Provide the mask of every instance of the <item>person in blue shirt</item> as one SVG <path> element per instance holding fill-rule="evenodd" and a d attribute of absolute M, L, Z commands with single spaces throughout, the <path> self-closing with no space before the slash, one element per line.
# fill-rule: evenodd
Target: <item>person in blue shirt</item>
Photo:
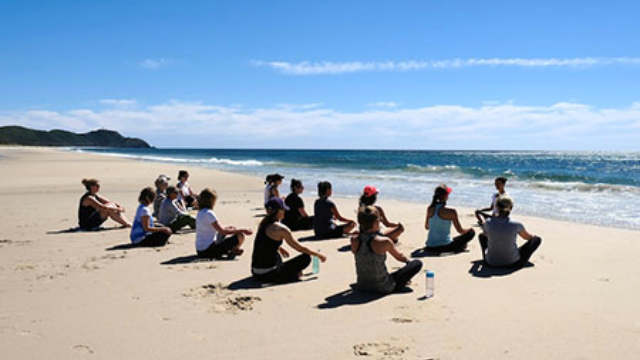
<path fill-rule="evenodd" d="M 452 189 L 444 184 L 441 184 L 435 189 L 432 201 L 427 210 L 425 224 L 425 229 L 428 230 L 428 235 L 425 248 L 428 252 L 437 253 L 458 253 L 463 251 L 467 248 L 467 243 L 473 239 L 475 235 L 475 231 L 470 228 L 463 228 L 459 220 L 458 212 L 455 209 L 447 207 L 446 204 Z M 452 224 L 460 235 L 454 238 L 451 237 L 451 228 Z"/>

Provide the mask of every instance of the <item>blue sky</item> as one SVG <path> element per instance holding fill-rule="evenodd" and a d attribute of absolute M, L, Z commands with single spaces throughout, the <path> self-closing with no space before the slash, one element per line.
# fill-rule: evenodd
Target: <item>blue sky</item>
<path fill-rule="evenodd" d="M 1 1 L 0 12 L 0 124 L 18 124 L 46 129 L 62 127 L 79 132 L 102 126 L 147 139 L 158 146 L 201 147 L 425 148 L 446 149 L 609 149 L 640 150 L 640 45 L 639 2 L 630 1 L 223 1 Z M 282 142 L 282 131 L 295 135 Z"/>

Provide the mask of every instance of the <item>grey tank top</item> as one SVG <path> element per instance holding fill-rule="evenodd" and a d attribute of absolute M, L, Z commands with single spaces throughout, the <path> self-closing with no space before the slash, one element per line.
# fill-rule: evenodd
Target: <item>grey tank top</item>
<path fill-rule="evenodd" d="M 371 247 L 371 243 L 377 234 L 360 234 L 358 238 L 360 243 L 359 249 L 355 252 L 355 258 L 357 278 L 357 283 L 356 287 L 360 290 L 373 291 L 383 293 L 391 293 L 395 286 L 395 281 L 389 274 L 385 263 L 386 259 L 386 254 L 376 254 Z"/>

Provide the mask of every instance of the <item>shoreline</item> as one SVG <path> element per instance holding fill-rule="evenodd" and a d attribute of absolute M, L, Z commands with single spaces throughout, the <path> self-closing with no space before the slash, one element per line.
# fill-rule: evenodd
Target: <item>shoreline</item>
<path fill-rule="evenodd" d="M 101 194 L 124 205 L 131 220 L 139 190 L 164 172 L 172 177 L 172 184 L 181 165 L 150 163 L 46 149 L 0 150 L 0 170 L 12 178 L 0 184 L 2 222 L 0 240 L 0 280 L 0 348 L 7 358 L 48 359 L 52 358 L 143 359 L 219 356 L 226 359 L 356 359 L 358 351 L 370 354 L 370 359 L 497 359 L 568 358 L 599 359 L 607 357 L 632 358 L 640 352 L 640 315 L 636 309 L 640 299 L 640 268 L 636 265 L 640 246 L 639 232 L 519 216 L 529 231 L 542 236 L 543 244 L 531 259 L 533 265 L 512 273 L 493 272 L 479 266 L 481 256 L 477 239 L 470 242 L 468 251 L 457 255 L 420 258 L 427 268 L 436 272 L 436 297 L 424 301 L 424 274 L 415 277 L 409 292 L 376 298 L 349 291 L 355 279 L 353 255 L 343 250 L 349 239 L 304 242 L 328 256 L 318 275 L 306 275 L 300 283 L 277 286 L 255 287 L 250 281 L 250 257 L 254 237 L 247 238 L 244 255 L 232 261 L 194 262 L 194 233 L 173 235 L 168 246 L 153 250 L 121 247 L 129 243 L 129 230 L 117 229 L 111 220 L 104 224 L 108 231 L 69 233 L 63 231 L 75 225 L 82 178 L 92 176 L 102 180 Z M 222 224 L 256 229 L 262 215 L 262 181 L 251 176 L 189 166 L 183 166 L 192 172 L 190 182 L 196 191 L 210 185 L 221 195 L 215 210 Z M 423 228 L 425 205 L 380 199 L 390 221 L 402 220 L 407 229 L 398 246 L 407 256 L 423 245 L 426 234 Z M 334 198 L 343 216 L 354 218 L 355 199 Z M 463 227 L 476 222 L 469 210 L 459 208 Z M 389 257 L 386 264 L 391 272 L 401 264 Z M 313 192 L 304 197 L 307 207 L 312 206 Z M 296 232 L 298 239 L 311 232 Z"/>
<path fill-rule="evenodd" d="M 113 157 L 121 159 L 156 164 L 167 164 L 181 166 L 187 168 L 191 167 L 231 174 L 253 177 L 256 184 L 262 184 L 264 180 L 252 171 L 234 171 L 230 169 L 219 169 L 197 161 L 191 162 L 186 162 L 152 159 L 138 158 L 138 155 L 129 155 L 114 153 L 105 153 L 86 151 L 75 148 L 62 148 L 59 150 L 108 157 Z M 530 218 L 571 223 L 581 225 L 588 225 L 602 228 L 617 229 L 633 231 L 640 231 L 640 228 L 634 228 L 633 225 L 613 224 L 604 224 L 578 218 L 557 218 L 541 216 L 538 214 L 519 214 L 518 209 L 517 197 L 514 217 L 523 218 Z M 393 193 L 383 193 L 385 201 L 391 200 L 400 203 L 407 203 L 428 206 L 427 202 L 399 197 Z M 466 213 L 474 213 L 475 207 L 460 205 L 456 205 L 456 198 L 452 201 L 454 208 L 461 209 Z M 343 195 L 339 194 L 332 197 L 338 199 L 351 199 L 356 202 L 360 195 Z M 315 194 L 315 190 L 313 186 L 307 187 L 306 197 L 313 198 L 311 194 Z M 281 195 L 288 193 L 288 187 L 284 182 L 281 188 Z M 341 184 L 338 182 L 332 182 L 334 186 Z M 489 202 L 490 196 L 487 196 L 487 203 Z M 319 182 L 322 179 L 314 179 Z M 494 190 L 491 186 L 491 194 Z M 235 150 L 246 150 L 244 149 L 232 149 Z M 585 193 L 586 196 L 591 193 Z M 319 151 L 317 150 L 308 150 L 311 151 Z"/>

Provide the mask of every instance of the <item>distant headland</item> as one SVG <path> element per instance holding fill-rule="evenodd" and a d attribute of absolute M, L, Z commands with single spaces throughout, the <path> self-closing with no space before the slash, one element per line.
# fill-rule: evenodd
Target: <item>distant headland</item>
<path fill-rule="evenodd" d="M 21 126 L 2 126 L 0 129 L 0 145 L 44 146 L 72 146 L 95 147 L 139 148 L 152 148 L 146 141 L 136 138 L 125 137 L 115 131 L 103 129 L 96 130 L 80 134 L 62 130 L 58 130 L 44 131 L 26 128 Z"/>

